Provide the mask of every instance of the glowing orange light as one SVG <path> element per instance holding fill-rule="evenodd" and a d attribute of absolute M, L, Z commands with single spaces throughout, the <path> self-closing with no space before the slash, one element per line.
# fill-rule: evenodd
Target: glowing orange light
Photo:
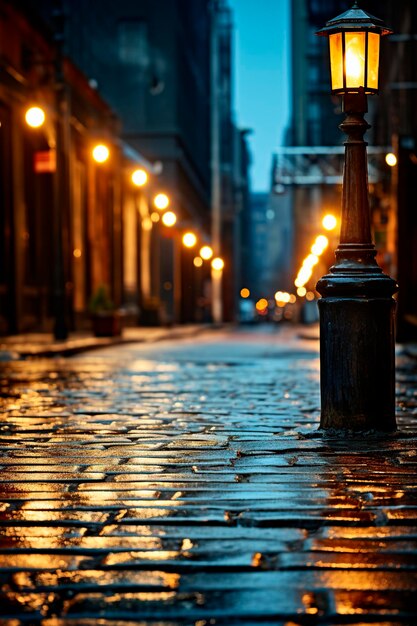
<path fill-rule="evenodd" d="M 148 176 L 146 171 L 142 169 L 136 169 L 132 174 L 131 178 L 133 183 L 137 186 L 143 186 L 147 183 L 148 179 Z"/>
<path fill-rule="evenodd" d="M 327 237 L 323 235 L 319 235 L 316 239 L 314 244 L 312 245 L 311 250 L 312 253 L 317 256 L 320 256 L 328 246 L 329 241 Z"/>
<path fill-rule="evenodd" d="M 157 209 L 161 210 L 165 210 L 169 205 L 169 197 L 164 193 L 160 193 L 155 196 L 154 200 L 154 204 Z"/>
<path fill-rule="evenodd" d="M 290 294 L 286 292 L 279 291 L 275 293 L 275 299 L 278 304 L 281 303 L 285 304 L 289 302 L 290 302 Z"/>
<path fill-rule="evenodd" d="M 200 256 L 205 260 L 209 260 L 213 255 L 213 251 L 211 247 L 207 245 L 206 245 L 202 247 L 199 252 Z"/>
<path fill-rule="evenodd" d="M 97 163 L 103 163 L 107 161 L 109 157 L 110 153 L 108 147 L 103 144 L 99 144 L 94 147 L 92 152 L 93 158 Z"/>
<path fill-rule="evenodd" d="M 198 256 L 194 258 L 193 261 L 194 266 L 199 268 L 200 267 L 203 265 L 203 259 L 200 257 Z"/>
<path fill-rule="evenodd" d="M 217 257 L 213 259 L 211 263 L 212 268 L 217 271 L 221 271 L 224 267 L 224 260 L 219 257 Z"/>
<path fill-rule="evenodd" d="M 397 163 L 397 158 L 395 154 L 393 153 L 388 153 L 385 158 L 386 163 L 391 167 L 394 167 Z"/>
<path fill-rule="evenodd" d="M 145 217 L 142 221 L 142 227 L 144 231 L 150 231 L 152 228 L 153 223 L 151 219 L 149 217 Z"/>
<path fill-rule="evenodd" d="M 150 216 L 152 222 L 156 223 L 160 221 L 160 217 L 159 213 L 155 212 L 152 212 Z"/>
<path fill-rule="evenodd" d="M 195 234 L 191 232 L 188 232 L 184 234 L 182 239 L 183 243 L 187 248 L 191 248 L 195 246 L 197 242 L 197 238 Z"/>
<path fill-rule="evenodd" d="M 174 212 L 170 211 L 167 212 L 162 215 L 162 221 L 165 226 L 170 227 L 174 226 L 177 220 L 177 218 Z"/>
<path fill-rule="evenodd" d="M 331 214 L 328 214 L 323 217 L 322 224 L 324 228 L 328 231 L 334 230 L 336 228 L 337 224 L 337 220 L 335 216 Z"/>
<path fill-rule="evenodd" d="M 329 242 L 328 238 L 324 235 L 319 235 L 316 239 L 316 243 L 320 245 L 323 249 L 323 251 L 327 247 Z"/>
<path fill-rule="evenodd" d="M 303 286 L 302 286 L 297 289 L 297 294 L 299 297 L 303 297 L 305 296 L 307 291 L 305 287 Z"/>
<path fill-rule="evenodd" d="M 261 298 L 256 304 L 255 306 L 257 311 L 260 312 L 261 312 L 268 308 L 268 302 L 265 298 Z"/>
<path fill-rule="evenodd" d="M 28 109 L 25 114 L 25 118 L 26 122 L 30 127 L 35 128 L 39 128 L 44 124 L 45 120 L 45 113 L 42 108 L 37 106 L 33 106 Z"/>
<path fill-rule="evenodd" d="M 246 288 L 242 288 L 240 292 L 240 296 L 245 299 L 246 297 L 247 299 L 250 295 L 250 290 Z"/>

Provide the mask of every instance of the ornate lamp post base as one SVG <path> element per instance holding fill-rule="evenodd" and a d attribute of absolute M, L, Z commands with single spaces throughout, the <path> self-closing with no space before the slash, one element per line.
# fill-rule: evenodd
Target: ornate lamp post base
<path fill-rule="evenodd" d="M 321 416 L 320 429 L 330 429 L 364 431 L 374 430 L 387 432 L 396 430 L 395 411 L 395 378 L 394 327 L 395 303 L 391 295 L 398 289 L 395 281 L 385 275 L 375 263 L 375 271 L 358 267 L 339 271 L 336 266 L 318 282 L 317 288 L 323 297 L 319 301 L 320 316 L 321 388 Z"/>

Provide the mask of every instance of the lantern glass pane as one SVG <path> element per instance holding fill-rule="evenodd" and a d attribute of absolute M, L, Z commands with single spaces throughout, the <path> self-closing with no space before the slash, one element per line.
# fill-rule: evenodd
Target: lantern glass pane
<path fill-rule="evenodd" d="M 360 87 L 365 87 L 365 32 L 345 32 L 345 60 L 346 86 L 347 90 L 352 89 L 356 89 Z"/>
<path fill-rule="evenodd" d="M 329 35 L 330 55 L 331 76 L 332 90 L 343 89 L 343 67 L 342 44 L 342 34 L 341 32 Z"/>
<path fill-rule="evenodd" d="M 380 35 L 369 31 L 368 38 L 368 83 L 367 88 L 378 90 L 379 59 Z"/>

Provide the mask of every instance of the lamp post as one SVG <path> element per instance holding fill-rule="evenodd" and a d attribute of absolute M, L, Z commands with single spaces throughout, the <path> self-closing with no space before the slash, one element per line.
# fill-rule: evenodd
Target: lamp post
<path fill-rule="evenodd" d="M 366 142 L 362 139 L 369 126 L 363 117 L 367 110 L 367 94 L 376 94 L 378 90 L 380 37 L 391 32 L 380 20 L 361 10 L 355 1 L 353 8 L 329 21 L 318 34 L 329 37 L 332 93 L 343 96 L 343 107 L 346 117 L 339 128 L 346 134 L 340 243 L 335 253 L 336 259 L 328 274 L 319 280 L 316 288 L 322 297 L 319 301 L 320 319 L 321 387 L 321 428 L 348 431 L 392 431 L 396 430 L 395 413 L 395 397 L 394 326 L 395 304 L 392 296 L 397 290 L 397 283 L 382 272 L 375 259 L 376 251 L 372 240 L 368 192 Z"/>

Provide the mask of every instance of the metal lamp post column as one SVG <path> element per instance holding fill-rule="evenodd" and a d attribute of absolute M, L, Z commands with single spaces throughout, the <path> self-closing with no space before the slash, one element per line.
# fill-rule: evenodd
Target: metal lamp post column
<path fill-rule="evenodd" d="M 360 87 L 352 93 L 347 91 L 343 94 L 346 117 L 340 128 L 346 134 L 342 205 L 342 220 L 340 242 L 335 254 L 336 260 L 328 274 L 319 280 L 317 288 L 322 297 L 319 301 L 320 320 L 321 390 L 321 429 L 363 431 L 371 430 L 388 432 L 396 430 L 395 411 L 395 398 L 394 325 L 395 303 L 392 297 L 397 290 L 396 282 L 382 272 L 375 259 L 376 251 L 372 241 L 368 191 L 366 143 L 363 138 L 366 131 L 370 127 L 363 117 L 368 108 L 365 87 Z M 354 11 L 361 13 L 356 4 L 353 9 L 340 17 L 339 24 L 348 13 L 348 27 L 357 26 L 351 17 Z"/>

